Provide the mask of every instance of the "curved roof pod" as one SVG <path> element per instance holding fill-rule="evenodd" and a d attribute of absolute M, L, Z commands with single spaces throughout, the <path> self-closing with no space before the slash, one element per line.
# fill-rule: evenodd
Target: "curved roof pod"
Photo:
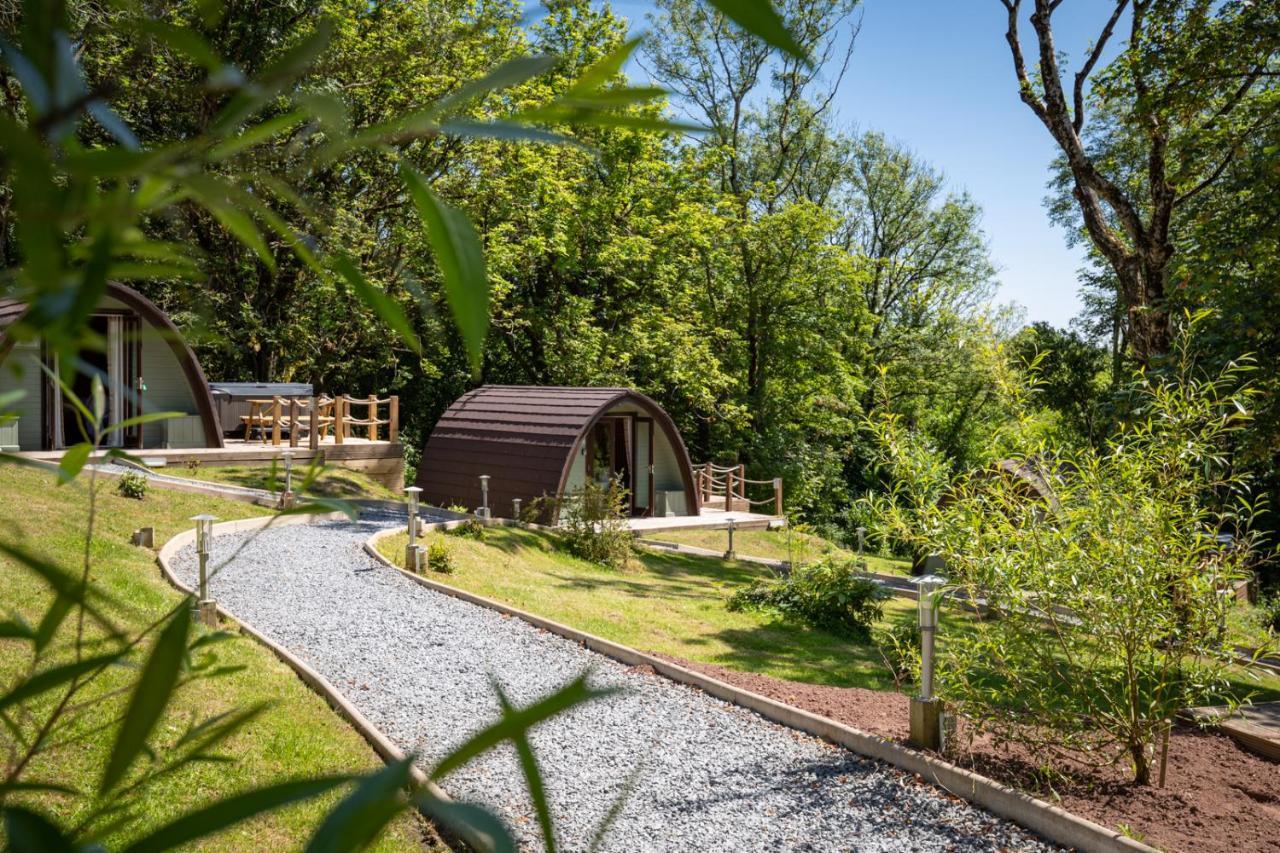
<path fill-rule="evenodd" d="M 670 416 L 653 399 L 627 388 L 611 388 L 486 385 L 465 394 L 453 403 L 436 424 L 424 450 L 415 480 L 425 502 L 440 506 L 458 503 L 472 509 L 481 505 L 480 475 L 489 474 L 489 506 L 503 516 L 514 498 L 528 502 L 544 495 L 561 496 L 569 488 L 571 471 L 596 423 L 613 409 L 633 408 L 652 420 L 671 447 L 685 496 L 686 512 L 696 515 L 699 509 L 698 496 L 688 452 Z"/>
<path fill-rule="evenodd" d="M 114 299 L 125 305 L 143 320 L 157 329 L 165 340 L 181 368 L 188 384 L 203 427 L 208 447 L 224 447 L 222 433 L 207 380 L 194 353 L 170 318 L 157 306 L 139 292 L 123 284 L 108 281 L 102 297 Z M 7 330 L 27 312 L 27 306 L 23 301 L 15 299 L 0 299 L 0 361 L 4 360 L 14 343 Z"/>

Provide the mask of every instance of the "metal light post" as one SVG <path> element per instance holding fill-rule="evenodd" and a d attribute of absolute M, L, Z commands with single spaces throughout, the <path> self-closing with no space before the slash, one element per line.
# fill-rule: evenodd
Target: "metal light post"
<path fill-rule="evenodd" d="M 513 498 L 513 517 L 517 522 L 521 520 L 521 512 L 522 498 Z"/>
<path fill-rule="evenodd" d="M 488 491 L 490 475 L 484 474 L 479 476 L 481 488 L 481 505 L 478 509 L 476 514 L 482 519 L 487 520 L 490 518 L 490 512 L 488 504 Z"/>
<path fill-rule="evenodd" d="M 867 566 L 864 557 L 865 535 L 865 527 L 860 526 L 856 528 L 857 542 L 857 563 L 862 571 L 866 572 Z"/>
<path fill-rule="evenodd" d="M 294 497 L 292 489 L 292 451 L 286 450 L 281 453 L 284 463 L 284 489 L 280 498 L 280 507 L 286 509 L 293 507 Z"/>
<path fill-rule="evenodd" d="M 216 602 L 209 598 L 208 581 L 208 560 L 211 552 L 212 526 L 217 517 L 207 514 L 200 514 L 189 519 L 196 523 L 196 548 L 198 559 L 198 600 L 197 605 L 201 621 L 208 626 L 213 627 L 217 625 Z"/>
<path fill-rule="evenodd" d="M 418 518 L 419 496 L 422 491 L 421 487 L 411 486 L 404 489 L 408 497 L 408 541 L 405 554 L 405 568 L 411 571 L 417 571 L 418 565 L 416 540 L 418 531 Z"/>
<path fill-rule="evenodd" d="M 736 525 L 736 521 L 733 517 L 728 520 L 728 546 L 725 555 L 725 559 L 731 560 L 736 558 L 734 542 L 734 537 Z"/>
<path fill-rule="evenodd" d="M 947 579 L 940 575 L 929 574 L 916 579 L 918 591 L 918 618 L 921 635 L 921 660 L 920 693 L 918 697 L 912 697 L 910 705 L 910 739 L 913 744 L 922 748 L 937 750 L 942 749 L 942 704 L 933 694 L 935 639 L 941 593 Z"/>

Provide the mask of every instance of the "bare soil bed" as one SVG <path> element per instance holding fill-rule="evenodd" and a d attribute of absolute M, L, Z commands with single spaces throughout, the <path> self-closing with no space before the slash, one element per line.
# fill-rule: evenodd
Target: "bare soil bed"
<path fill-rule="evenodd" d="M 1181 851 L 1280 851 L 1280 765 L 1241 749 L 1228 737 L 1185 725 L 1176 727 L 1171 738 L 1165 788 L 1136 787 L 1126 782 L 1124 768 L 1096 771 L 1078 769 L 1070 779 L 1056 782 L 1051 791 L 1036 781 L 1035 767 L 1025 750 L 981 740 L 974 743 L 970 754 L 950 758 L 984 775 L 1019 788 L 1110 828 L 1126 828 L 1134 837 L 1158 848 Z M 668 657 L 673 662 L 734 685 L 878 735 L 905 742 L 907 734 L 908 699 L 903 694 L 805 684 Z"/>

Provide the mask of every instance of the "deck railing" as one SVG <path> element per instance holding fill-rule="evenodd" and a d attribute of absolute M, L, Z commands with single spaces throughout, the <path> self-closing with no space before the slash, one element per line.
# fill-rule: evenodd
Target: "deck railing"
<path fill-rule="evenodd" d="M 342 395 L 334 397 L 325 395 L 306 397 L 276 396 L 268 399 L 250 400 L 250 413 L 241 419 L 245 426 L 245 440 L 279 446 L 285 439 L 290 447 L 297 447 L 304 434 L 311 449 L 316 449 L 321 441 L 331 436 L 335 444 L 343 444 L 347 438 L 356 438 L 361 431 L 366 441 L 382 441 L 382 427 L 386 427 L 386 442 L 398 443 L 399 423 L 399 398 L 395 395 L 383 398 L 372 395 L 365 397 Z"/>
<path fill-rule="evenodd" d="M 745 478 L 745 465 L 722 466 L 707 462 L 698 467 L 695 472 L 698 489 L 702 505 L 717 508 L 722 506 L 725 511 L 750 511 L 755 507 L 771 505 L 775 516 L 783 515 L 783 486 L 781 477 L 770 480 L 756 480 Z M 757 500 L 750 499 L 747 492 L 749 486 L 772 486 L 772 492 L 770 496 Z"/>

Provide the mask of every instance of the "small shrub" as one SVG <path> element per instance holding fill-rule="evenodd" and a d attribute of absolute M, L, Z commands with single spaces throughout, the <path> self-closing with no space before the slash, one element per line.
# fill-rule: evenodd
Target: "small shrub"
<path fill-rule="evenodd" d="M 149 487 L 147 476 L 139 472 L 127 471 L 120 475 L 117 482 L 116 492 L 124 497 L 140 500 L 144 499 Z"/>
<path fill-rule="evenodd" d="M 918 682 L 921 663 L 921 632 L 916 618 L 910 617 L 899 620 L 887 627 L 873 630 L 872 638 L 893 680 L 896 689 L 901 690 L 904 685 Z"/>
<path fill-rule="evenodd" d="M 841 636 L 862 640 L 869 639 L 871 628 L 883 615 L 883 602 L 889 595 L 881 585 L 859 573 L 852 561 L 840 560 L 828 556 L 813 564 L 795 569 L 787 578 L 760 580 L 729 598 L 728 607 L 731 611 L 770 611 Z"/>
<path fill-rule="evenodd" d="M 628 492 L 615 478 L 606 487 L 590 481 L 581 488 L 566 496 L 560 505 L 559 521 L 561 526 L 559 540 L 564 550 L 584 560 L 617 569 L 625 568 L 633 550 L 633 538 L 625 520 Z"/>
<path fill-rule="evenodd" d="M 440 573 L 452 573 L 455 569 L 453 552 L 447 541 L 442 537 L 434 537 L 427 544 L 426 558 L 427 568 L 432 571 Z"/>
<path fill-rule="evenodd" d="M 485 537 L 486 530 L 484 525 L 479 519 L 473 518 L 468 518 L 459 525 L 448 530 L 447 532 L 458 537 L 472 539 L 478 541 L 482 541 Z"/>

